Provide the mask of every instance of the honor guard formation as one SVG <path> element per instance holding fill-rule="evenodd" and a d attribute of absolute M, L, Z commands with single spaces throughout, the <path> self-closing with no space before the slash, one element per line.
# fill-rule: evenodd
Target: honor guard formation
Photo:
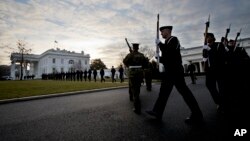
<path fill-rule="evenodd" d="M 240 34 L 238 31 L 236 38 L 228 41 L 227 37 L 230 30 L 230 26 L 226 31 L 226 35 L 222 38 L 220 42 L 216 42 L 215 34 L 208 32 L 210 21 L 210 15 L 206 24 L 204 36 L 204 44 L 202 48 L 203 65 L 205 72 L 205 83 L 207 88 L 210 93 L 213 100 L 216 105 L 218 113 L 223 115 L 232 121 L 243 121 L 235 124 L 244 124 L 244 121 L 247 121 L 246 111 L 249 106 L 248 98 L 250 74 L 250 59 L 245 49 L 237 44 L 237 40 Z M 159 28 L 159 14 L 158 16 L 157 24 L 156 49 L 157 70 L 160 74 L 161 85 L 158 97 L 156 100 L 152 109 L 145 111 L 150 116 L 161 121 L 169 96 L 174 86 L 182 96 L 184 101 L 187 105 L 191 112 L 190 116 L 185 119 L 186 123 L 194 124 L 199 123 L 204 123 L 204 117 L 197 101 L 186 84 L 184 70 L 182 63 L 182 57 L 180 51 L 181 46 L 178 38 L 172 35 L 173 26 L 163 26 Z M 148 91 L 151 91 L 152 76 L 156 69 L 150 65 L 144 55 L 138 51 L 139 47 L 138 43 L 133 43 L 133 50 L 130 46 L 126 38 L 126 42 L 129 48 L 130 53 L 124 58 L 123 63 L 129 71 L 129 99 L 134 102 L 134 107 L 133 111 L 137 114 L 141 114 L 140 87 L 144 76 L 146 83 L 147 81 L 146 87 Z M 190 60 L 187 70 L 191 78 L 192 84 L 196 84 L 195 67 Z M 166 40 L 162 43 L 159 38 L 159 31 L 160 31 L 162 38 Z M 160 62 L 164 67 L 162 72 L 160 72 Z M 161 51 L 161 57 L 159 54 Z"/>

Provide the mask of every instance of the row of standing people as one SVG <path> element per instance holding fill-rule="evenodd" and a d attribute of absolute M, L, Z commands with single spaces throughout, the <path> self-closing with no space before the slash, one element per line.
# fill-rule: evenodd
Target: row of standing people
<path fill-rule="evenodd" d="M 123 83 L 124 81 L 124 69 L 122 65 L 120 65 L 119 70 L 118 68 L 120 82 Z M 111 71 L 111 75 L 112 83 L 116 82 L 116 76 L 115 78 L 116 72 L 116 68 L 115 70 L 114 66 L 112 66 Z"/>
<path fill-rule="evenodd" d="M 206 57 L 209 65 L 207 65 L 205 70 L 206 78 L 206 85 L 214 101 L 218 106 L 219 110 L 226 110 L 227 114 L 231 112 L 230 108 L 234 108 L 234 106 L 239 106 L 238 110 L 241 108 L 246 109 L 246 93 L 250 91 L 247 87 L 247 82 L 250 80 L 249 75 L 249 57 L 243 48 L 234 49 L 230 48 L 230 44 L 228 44 L 228 51 L 222 43 L 215 43 L 215 39 L 212 33 L 207 33 L 206 39 L 209 45 L 203 47 L 208 53 Z M 191 111 L 191 115 L 185 119 L 185 122 L 190 123 L 199 123 L 203 122 L 203 115 L 193 94 L 187 86 L 184 77 L 184 70 L 182 64 L 182 58 L 180 52 L 180 48 L 181 46 L 177 37 L 172 36 L 172 26 L 164 26 L 160 28 L 162 37 L 166 40 L 164 44 L 158 39 L 155 41 L 162 53 L 159 61 L 164 65 L 165 71 L 162 76 L 160 91 L 157 99 L 152 110 L 145 111 L 150 115 L 157 118 L 159 120 L 161 120 L 169 96 L 174 85 L 181 95 Z M 140 91 L 140 80 L 142 79 L 143 69 L 146 66 L 145 61 L 145 57 L 142 53 L 138 52 L 139 44 L 133 44 L 133 51 L 128 54 L 122 62 L 129 68 L 129 91 L 131 88 L 132 95 L 134 99 L 134 113 L 141 114 L 141 102 L 139 97 Z M 242 90 L 238 88 L 242 88 L 246 91 L 239 94 L 237 93 Z M 230 87 L 240 82 L 236 87 Z M 244 110 L 240 113 L 247 113 Z M 218 86 L 220 90 L 216 90 Z M 242 118 L 243 115 L 238 115 Z M 224 89 L 228 86 L 227 90 Z M 245 74 L 248 77 L 244 77 Z M 238 50 L 236 54 L 236 50 Z M 233 105 L 238 104 L 240 105 Z"/>
<path fill-rule="evenodd" d="M 74 81 L 91 81 L 92 75 L 93 72 L 93 77 L 95 82 L 96 80 L 97 74 L 97 70 L 95 69 L 92 71 L 90 68 L 87 72 L 87 70 L 84 71 L 80 70 L 67 72 L 65 73 L 66 72 L 56 73 L 42 74 L 42 79 L 45 80 L 57 80 Z"/>
<path fill-rule="evenodd" d="M 87 70 L 84 71 L 80 70 L 68 72 L 64 73 L 66 72 L 56 73 L 42 74 L 42 80 L 58 80 L 75 81 L 88 81 L 90 82 L 92 78 L 92 74 L 93 74 L 93 78 L 96 83 L 97 79 L 97 75 L 98 73 L 96 69 L 91 70 L 90 68 L 87 72 Z M 119 76 L 121 84 L 123 81 L 124 83 L 124 70 L 122 66 L 123 65 L 121 65 L 118 71 L 119 71 Z M 116 82 L 115 76 L 116 72 L 116 69 L 112 66 L 111 70 L 111 74 L 112 82 Z M 100 76 L 101 82 L 105 82 L 105 72 L 103 68 L 101 69 L 100 70 Z"/>

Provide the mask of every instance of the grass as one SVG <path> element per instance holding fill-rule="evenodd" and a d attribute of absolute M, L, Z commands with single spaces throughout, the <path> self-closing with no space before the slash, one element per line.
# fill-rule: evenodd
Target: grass
<path fill-rule="evenodd" d="M 45 80 L 26 80 L 20 81 L 16 80 L 18 81 L 0 81 L 0 100 L 7 99 L 18 98 L 32 96 L 45 95 L 59 93 L 76 91 L 87 90 L 113 87 L 124 86 L 129 85 L 126 83 L 122 83 L 118 82 L 114 83 L 106 82 L 107 83 L 93 82 L 94 81 L 90 82 L 65 81 Z"/>

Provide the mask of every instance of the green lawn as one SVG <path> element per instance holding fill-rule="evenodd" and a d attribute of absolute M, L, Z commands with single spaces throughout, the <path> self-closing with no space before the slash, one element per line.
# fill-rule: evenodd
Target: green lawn
<path fill-rule="evenodd" d="M 114 83 L 106 82 L 107 83 L 93 82 L 83 82 L 65 81 L 45 80 L 25 80 L 21 81 L 17 80 L 18 81 L 0 81 L 0 100 L 7 99 L 17 98 L 30 96 L 45 95 L 57 93 L 68 92 L 76 91 L 87 90 L 102 88 L 115 87 L 120 86 L 124 86 L 128 85 L 127 82 L 123 83 L 118 82 Z"/>

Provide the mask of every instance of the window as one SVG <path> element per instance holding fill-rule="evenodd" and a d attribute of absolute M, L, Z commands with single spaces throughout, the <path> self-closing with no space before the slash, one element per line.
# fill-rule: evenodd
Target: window
<path fill-rule="evenodd" d="M 64 72 L 64 68 L 61 68 L 61 72 Z"/>
<path fill-rule="evenodd" d="M 74 60 L 69 60 L 69 64 L 74 64 Z"/>
<path fill-rule="evenodd" d="M 56 59 L 54 57 L 52 60 L 52 63 L 55 63 L 56 61 Z"/>
<path fill-rule="evenodd" d="M 52 68 L 52 72 L 54 73 L 58 72 L 56 70 L 56 68 Z"/>
<path fill-rule="evenodd" d="M 85 60 L 85 65 L 87 65 L 87 60 Z"/>
<path fill-rule="evenodd" d="M 64 59 L 61 59 L 61 64 L 64 64 Z"/>

